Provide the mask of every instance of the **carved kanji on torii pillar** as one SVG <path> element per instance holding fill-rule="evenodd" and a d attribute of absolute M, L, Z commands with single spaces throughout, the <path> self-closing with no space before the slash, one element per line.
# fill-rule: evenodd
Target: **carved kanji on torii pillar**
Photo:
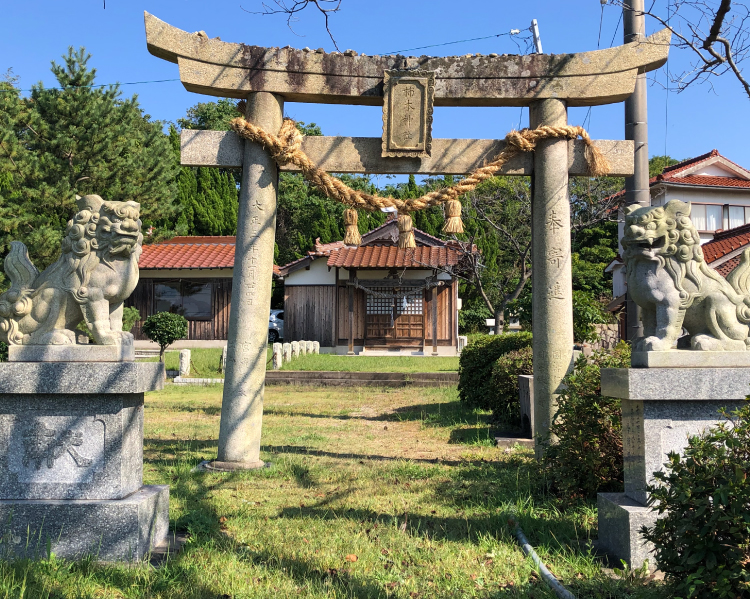
<path fill-rule="evenodd" d="M 633 93 L 637 75 L 661 67 L 667 60 L 671 32 L 665 29 L 639 42 L 593 52 L 553 55 L 432 57 L 368 56 L 349 51 L 326 53 L 289 48 L 271 48 L 223 42 L 200 33 L 186 33 L 146 13 L 145 18 L 148 49 L 153 55 L 178 64 L 181 80 L 188 91 L 247 100 L 245 119 L 275 134 L 281 126 L 284 101 L 360 105 L 384 105 L 384 80 L 397 76 L 416 86 L 412 94 L 401 94 L 410 105 L 394 104 L 399 99 L 391 95 L 385 109 L 384 138 L 305 137 L 301 149 L 324 170 L 337 173 L 464 174 L 491 160 L 503 147 L 503 141 L 431 138 L 432 100 L 435 106 L 529 106 L 531 126 L 567 124 L 567 107 L 619 103 Z M 181 137 L 182 165 L 242 167 L 232 306 L 217 468 L 251 468 L 260 465 L 259 453 L 275 223 L 277 166 L 263 148 L 230 132 L 185 130 Z M 505 165 L 500 174 L 532 176 L 534 386 L 535 430 L 543 434 L 548 430 L 560 384 L 571 363 L 573 348 L 570 225 L 568 175 L 588 175 L 583 142 L 562 140 L 540 141 L 535 153 L 518 155 Z M 625 176 L 633 173 L 633 143 L 629 141 L 595 141 L 610 163 L 612 176 Z M 411 124 L 411 107 L 416 118 L 430 119 Z M 281 170 L 295 170 L 291 163 Z"/>

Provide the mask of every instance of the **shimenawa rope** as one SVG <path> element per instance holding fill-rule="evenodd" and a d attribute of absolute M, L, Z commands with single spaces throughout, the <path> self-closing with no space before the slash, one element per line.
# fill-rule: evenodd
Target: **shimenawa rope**
<path fill-rule="evenodd" d="M 447 202 L 447 219 L 443 231 L 451 233 L 463 233 L 463 226 L 460 220 L 460 206 L 459 197 L 474 190 L 480 183 L 496 175 L 507 162 L 519 153 L 534 151 L 538 142 L 547 139 L 582 139 L 586 147 L 585 155 L 591 176 L 605 176 L 611 168 L 599 149 L 594 145 L 585 129 L 579 126 L 541 126 L 535 129 L 513 130 L 505 136 L 505 148 L 490 162 L 476 169 L 454 185 L 429 192 L 418 198 L 402 199 L 378 196 L 359 190 L 355 190 L 317 166 L 301 149 L 302 136 L 292 119 L 285 119 L 277 136 L 272 134 L 240 117 L 231 120 L 230 126 L 241 137 L 263 145 L 280 166 L 294 164 L 299 167 L 304 177 L 328 197 L 350 207 L 372 211 L 383 208 L 396 208 L 399 213 L 399 247 L 415 247 L 410 213 Z M 356 226 L 356 216 L 346 215 L 347 235 L 352 242 L 358 237 L 348 228 Z"/>

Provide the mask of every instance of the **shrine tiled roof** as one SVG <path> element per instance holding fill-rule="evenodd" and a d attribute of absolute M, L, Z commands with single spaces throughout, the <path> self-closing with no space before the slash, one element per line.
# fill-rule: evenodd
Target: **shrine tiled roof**
<path fill-rule="evenodd" d="M 215 236 L 213 237 L 178 237 L 162 242 L 150 245 L 144 245 L 142 254 L 139 261 L 139 269 L 208 269 L 233 268 L 234 262 L 236 237 L 232 236 Z"/>
<path fill-rule="evenodd" d="M 446 247 L 434 247 L 424 246 L 406 249 L 401 249 L 395 246 L 384 245 L 376 246 L 346 247 L 332 252 L 327 263 L 329 267 L 354 268 L 438 268 L 458 265 L 460 257 L 460 252 Z"/>

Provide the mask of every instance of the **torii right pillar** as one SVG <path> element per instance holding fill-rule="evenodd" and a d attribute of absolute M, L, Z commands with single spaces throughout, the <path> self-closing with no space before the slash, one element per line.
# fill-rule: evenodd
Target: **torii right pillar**
<path fill-rule="evenodd" d="M 534 374 L 534 433 L 542 437 L 547 434 L 555 411 L 561 383 L 569 368 L 573 357 L 573 326 L 570 210 L 568 194 L 568 140 L 542 140 L 535 149 L 532 191 L 532 306 Z M 567 106 L 563 100 L 547 99 L 533 103 L 530 108 L 530 127 L 535 128 L 541 126 L 567 126 Z M 537 458 L 543 451 L 543 446 L 536 442 Z"/>

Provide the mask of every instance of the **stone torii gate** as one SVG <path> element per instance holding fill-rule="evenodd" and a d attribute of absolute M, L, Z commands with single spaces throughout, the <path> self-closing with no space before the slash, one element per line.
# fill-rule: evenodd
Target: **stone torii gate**
<path fill-rule="evenodd" d="M 515 56 L 501 55 L 446 57 L 365 56 L 352 51 L 327 53 L 289 48 L 270 48 L 223 42 L 218 38 L 211 39 L 203 32 L 189 33 L 173 27 L 146 12 L 145 21 L 148 52 L 178 65 L 182 83 L 189 92 L 246 100 L 245 119 L 275 135 L 282 125 L 284 101 L 360 105 L 384 105 L 385 138 L 305 137 L 301 149 L 324 170 L 335 173 L 390 174 L 465 174 L 491 160 L 504 146 L 502 141 L 471 139 L 431 139 L 432 103 L 436 106 L 529 106 L 530 127 L 567 125 L 567 107 L 601 105 L 623 101 L 633 93 L 637 75 L 663 66 L 667 58 L 671 33 L 665 29 L 641 41 L 609 49 L 576 54 Z M 185 130 L 181 136 L 182 165 L 242 167 L 232 303 L 218 453 L 217 470 L 261 467 L 259 458 L 275 228 L 278 169 L 267 150 L 230 132 Z M 562 140 L 542 140 L 533 154 L 520 154 L 505 164 L 500 174 L 532 176 L 533 288 L 533 327 L 535 431 L 547 432 L 560 384 L 570 365 L 573 348 L 571 257 L 568 176 L 588 175 L 583 142 Z M 405 109 L 389 94 L 400 76 L 412 80 L 419 94 L 420 119 L 414 147 L 400 147 L 388 131 L 400 128 L 391 116 Z M 625 176 L 633 174 L 633 143 L 629 141 L 595 141 L 611 165 L 611 176 Z M 281 170 L 296 170 L 290 163 Z"/>

